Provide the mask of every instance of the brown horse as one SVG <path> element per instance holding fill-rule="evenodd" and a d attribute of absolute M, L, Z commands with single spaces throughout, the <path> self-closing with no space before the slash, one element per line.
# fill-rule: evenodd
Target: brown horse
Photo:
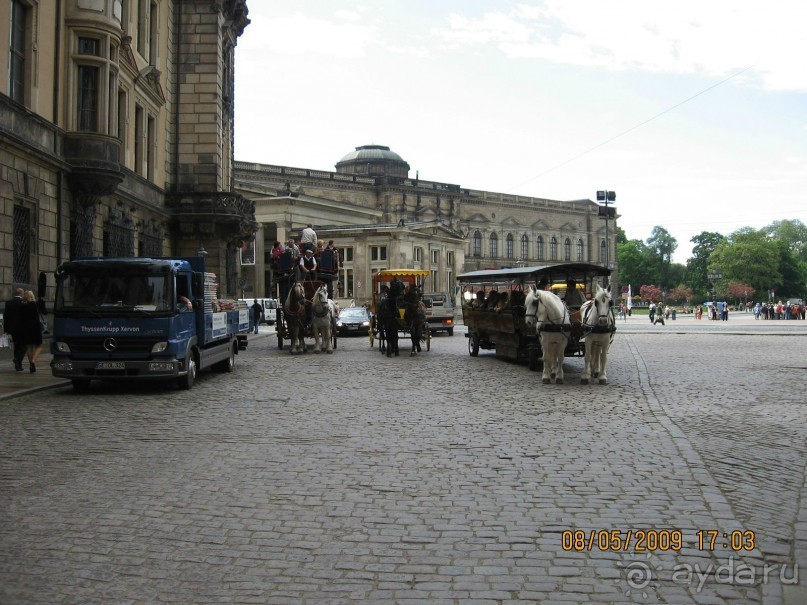
<path fill-rule="evenodd" d="M 306 318 L 306 306 L 305 291 L 301 283 L 297 282 L 291 288 L 284 304 L 284 317 L 290 336 L 290 354 L 294 355 L 306 352 L 304 337 Z"/>

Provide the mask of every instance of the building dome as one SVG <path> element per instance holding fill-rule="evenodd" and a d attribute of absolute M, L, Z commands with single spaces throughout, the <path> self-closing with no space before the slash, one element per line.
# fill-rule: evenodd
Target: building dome
<path fill-rule="evenodd" d="M 377 145 L 366 145 L 364 146 L 356 147 L 354 151 L 348 153 L 340 160 L 335 165 L 337 173 L 373 176 L 390 176 L 408 178 L 409 164 L 387 146 Z"/>

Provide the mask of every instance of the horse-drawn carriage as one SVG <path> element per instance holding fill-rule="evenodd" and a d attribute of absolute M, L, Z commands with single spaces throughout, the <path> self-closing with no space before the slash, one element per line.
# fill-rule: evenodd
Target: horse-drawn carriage
<path fill-rule="evenodd" d="M 315 278 L 302 278 L 291 252 L 285 252 L 281 255 L 275 268 L 274 284 L 277 291 L 277 299 L 283 303 L 277 309 L 276 325 L 278 348 L 283 350 L 284 340 L 288 340 L 291 354 L 306 352 L 305 338 L 314 338 L 314 353 L 322 351 L 331 353 L 337 346 L 336 318 L 338 314 L 338 308 L 332 299 L 333 283 L 338 277 L 337 266 L 328 250 L 323 250 L 318 256 L 318 269 Z"/>
<path fill-rule="evenodd" d="M 426 351 L 430 351 L 431 335 L 426 326 L 425 306 L 422 300 L 423 282 L 432 274 L 427 270 L 405 269 L 387 269 L 376 272 L 373 276 L 372 294 L 370 308 L 372 313 L 371 328 L 369 333 L 370 347 L 377 339 L 379 343 L 379 350 L 389 356 L 399 355 L 398 342 L 399 333 L 402 332 L 410 337 L 412 345 L 410 355 L 415 356 L 425 346 Z"/>
<path fill-rule="evenodd" d="M 467 332 L 469 355 L 477 357 L 480 349 L 494 349 L 497 355 L 513 360 L 527 363 L 531 370 L 543 369 L 543 382 L 563 382 L 563 357 L 586 357 L 586 364 L 580 381 L 586 384 L 593 373 L 602 385 L 607 382 L 605 367 L 608 347 L 616 330 L 610 295 L 610 287 L 602 287 L 611 271 L 599 265 L 583 263 L 567 263 L 547 266 L 475 271 L 457 276 L 463 291 L 462 313 Z"/>

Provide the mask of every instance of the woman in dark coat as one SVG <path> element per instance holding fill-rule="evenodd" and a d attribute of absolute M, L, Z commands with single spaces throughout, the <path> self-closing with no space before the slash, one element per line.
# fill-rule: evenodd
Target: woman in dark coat
<path fill-rule="evenodd" d="M 30 367 L 30 373 L 36 372 L 36 364 L 42 351 L 42 327 L 40 319 L 40 309 L 33 292 L 29 290 L 24 293 L 21 317 L 22 328 L 21 333 L 23 340 L 26 345 L 26 352 Z"/>

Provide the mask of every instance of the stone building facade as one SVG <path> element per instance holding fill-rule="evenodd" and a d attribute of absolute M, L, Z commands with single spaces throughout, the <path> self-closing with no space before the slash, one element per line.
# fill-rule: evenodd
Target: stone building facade
<path fill-rule="evenodd" d="M 5 75 L 0 84 L 0 299 L 7 300 L 16 286 L 34 289 L 41 283 L 46 300 L 52 300 L 53 273 L 60 262 L 76 256 L 190 256 L 206 249 L 209 270 L 219 273 L 223 296 L 237 294 L 240 270 L 237 255 L 243 241 L 250 238 L 256 229 L 253 203 L 235 193 L 233 170 L 233 126 L 234 56 L 237 40 L 248 24 L 246 0 L 2 0 L 0 8 L 0 46 L 0 71 Z"/>
<path fill-rule="evenodd" d="M 458 185 L 409 177 L 409 164 L 387 146 L 366 145 L 349 152 L 335 164 L 335 171 L 329 171 L 236 162 L 236 190 L 254 203 L 258 229 L 255 242 L 256 265 L 242 268 L 249 285 L 245 295 L 272 296 L 272 278 L 267 257 L 274 241 L 286 242 L 290 236 L 298 239 L 305 224 L 313 224 L 320 240 L 333 239 L 343 258 L 338 295 L 364 302 L 371 296 L 372 273 L 384 268 L 414 268 L 432 271 L 425 287 L 429 290 L 455 292 L 457 275 L 472 270 L 513 266 L 539 266 L 567 262 L 604 263 L 615 258 L 615 237 L 606 237 L 606 224 L 599 216 L 601 206 L 590 200 L 560 201 L 469 189 Z M 616 221 L 611 221 L 610 234 L 616 233 Z M 617 284 L 616 266 L 610 283 Z M 606 257 L 606 238 L 611 252 Z"/>

